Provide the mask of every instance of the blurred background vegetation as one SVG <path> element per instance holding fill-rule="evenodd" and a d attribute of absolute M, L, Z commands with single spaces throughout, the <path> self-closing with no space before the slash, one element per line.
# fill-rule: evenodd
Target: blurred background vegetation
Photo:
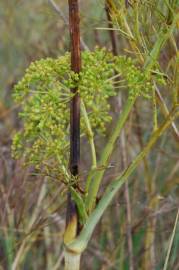
<path fill-rule="evenodd" d="M 14 161 L 11 157 L 11 142 L 13 134 L 21 125 L 17 117 L 19 109 L 12 101 L 12 92 L 14 84 L 23 76 L 25 68 L 33 61 L 45 57 L 56 57 L 69 50 L 68 17 L 68 1 L 57 1 L 38 0 L 34 1 L 20 0 L 0 0 L 0 7 L 0 153 L 0 269 L 4 270 L 17 269 L 31 270 L 48 269 L 63 269 L 63 257 L 62 248 L 65 219 L 65 186 L 40 175 L 34 175 L 33 169 L 24 168 L 20 161 Z M 170 239 L 172 232 L 179 203 L 179 157 L 178 153 L 179 145 L 179 134 L 177 128 L 177 121 L 171 128 L 165 133 L 148 158 L 144 160 L 129 183 L 125 185 L 105 214 L 97 228 L 88 248 L 82 259 L 82 269 L 107 270 L 119 269 L 124 270 L 131 269 L 158 270 L 163 268 Z M 141 66 L 147 58 L 152 47 L 162 27 L 169 25 L 179 10 L 179 4 L 178 0 L 124 1 L 117 0 L 112 2 L 112 14 L 115 31 L 115 37 L 117 41 L 118 53 L 129 55 Z M 160 58 L 156 65 L 166 80 L 166 87 L 157 88 L 158 94 L 150 101 L 138 100 L 124 130 L 126 143 L 125 148 L 127 165 L 143 147 L 150 133 L 162 119 L 166 117 L 168 111 L 176 101 L 179 88 L 179 56 L 178 52 L 179 42 L 178 22 L 176 22 L 175 29 L 167 43 L 160 53 Z M 81 1 L 81 35 L 87 47 L 92 50 L 95 46 L 106 47 L 112 50 L 104 1 L 85 0 Z M 113 178 L 115 174 L 121 170 L 121 142 L 119 141 L 112 159 L 111 165 L 104 180 L 104 185 Z M 179 270 L 179 230 L 177 229 L 175 235 L 168 265 L 168 269 Z M 120 105 L 118 98 L 111 100 L 114 121 L 120 110 Z M 86 154 L 81 164 L 85 176 L 85 169 L 89 161 Z M 109 134 L 102 139 L 97 139 L 100 151 Z M 124 103 L 126 93 L 124 89 L 119 92 Z M 81 153 L 88 151 L 85 144 Z M 48 181 L 48 189 L 43 187 Z"/>

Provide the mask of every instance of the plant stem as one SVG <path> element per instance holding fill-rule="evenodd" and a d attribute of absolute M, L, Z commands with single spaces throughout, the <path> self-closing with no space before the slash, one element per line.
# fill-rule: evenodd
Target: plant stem
<path fill-rule="evenodd" d="M 70 169 L 71 173 L 74 177 L 78 175 L 79 166 L 80 154 L 80 97 L 78 93 L 78 88 L 76 87 L 71 89 L 71 91 L 74 95 L 71 101 L 70 116 Z M 80 23 L 79 15 L 79 11 L 78 0 L 69 0 L 69 24 L 71 40 L 71 70 L 78 74 L 80 73 L 81 67 L 81 62 L 80 41 L 80 36 L 79 21 Z"/>
<path fill-rule="evenodd" d="M 81 110 L 84 117 L 84 119 L 86 126 L 87 130 L 87 134 L 91 148 L 92 160 L 92 169 L 95 169 L 97 167 L 96 152 L 94 141 L 94 137 L 90 122 L 88 116 L 84 102 L 81 99 Z"/>
<path fill-rule="evenodd" d="M 68 248 L 73 251 L 78 252 L 82 252 L 86 247 L 95 227 L 99 221 L 104 212 L 118 191 L 121 187 L 127 180 L 129 176 L 133 173 L 136 168 L 143 159 L 149 152 L 159 138 L 170 125 L 174 118 L 179 116 L 179 112 L 176 107 L 171 111 L 171 112 L 163 124 L 154 132 L 152 134 L 150 139 L 144 148 L 136 157 L 131 163 L 126 170 L 109 185 L 104 194 L 102 198 L 93 212 L 92 212 L 87 221 L 86 224 L 78 237 L 68 245 Z"/>
<path fill-rule="evenodd" d="M 145 62 L 144 69 L 149 72 L 151 72 L 150 71 L 155 63 L 156 60 L 160 52 L 162 47 L 163 47 L 166 42 L 167 38 L 168 39 L 175 28 L 176 21 L 178 17 L 178 16 L 179 15 L 175 16 L 173 22 L 170 27 L 169 26 L 166 30 L 166 27 L 162 28 L 160 32 L 159 33 L 158 38 L 153 48 L 147 58 Z"/>
<path fill-rule="evenodd" d="M 73 95 L 70 106 L 70 165 L 71 179 L 69 185 L 75 188 L 75 183 L 74 179 L 77 179 L 79 173 L 80 151 L 80 97 L 78 93 L 78 87 L 70 89 Z M 80 73 L 81 67 L 81 62 L 80 39 L 80 26 L 79 7 L 78 0 L 69 0 L 69 26 L 71 42 L 71 70 L 78 74 Z M 79 226 L 79 219 L 78 210 L 76 204 L 73 199 L 70 188 L 69 186 L 68 195 L 67 205 L 66 222 L 66 228 L 64 236 L 64 243 L 67 244 L 75 238 L 78 232 Z"/>
<path fill-rule="evenodd" d="M 95 206 L 96 198 L 99 188 L 101 181 L 105 171 L 105 167 L 107 166 L 111 155 L 114 148 L 115 143 L 120 133 L 120 132 L 124 125 L 130 112 L 131 112 L 135 99 L 128 98 L 123 110 L 121 113 L 115 128 L 107 144 L 102 153 L 101 160 L 100 160 L 98 165 L 99 167 L 103 167 L 102 169 L 96 172 L 94 172 L 89 180 L 88 184 L 89 188 L 88 193 L 86 200 L 86 204 L 87 212 L 91 212 Z"/>
<path fill-rule="evenodd" d="M 80 270 L 80 262 L 81 254 L 75 253 L 71 252 L 67 250 L 66 249 L 64 254 L 65 262 L 65 270 Z"/>

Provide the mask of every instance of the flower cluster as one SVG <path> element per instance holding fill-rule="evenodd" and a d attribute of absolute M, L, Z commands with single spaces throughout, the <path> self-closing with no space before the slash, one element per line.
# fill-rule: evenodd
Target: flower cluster
<path fill-rule="evenodd" d="M 79 75 L 71 71 L 70 64 L 70 54 L 68 53 L 56 59 L 47 58 L 35 62 L 30 65 L 21 81 L 15 86 L 14 93 L 15 101 L 21 104 L 22 109 L 19 115 L 23 122 L 23 129 L 15 134 L 12 147 L 14 158 L 23 158 L 26 164 L 33 164 L 38 169 L 49 175 L 55 172 L 56 176 L 64 173 L 64 168 L 67 168 L 67 164 L 69 159 L 69 130 L 70 108 L 69 103 L 72 97 L 71 88 L 78 86 L 79 93 L 84 102 L 93 131 L 99 134 L 104 133 L 106 125 L 111 119 L 109 113 L 110 107 L 108 99 L 116 94 L 113 84 L 113 78 L 118 72 L 126 82 L 131 98 L 141 95 L 148 97 L 151 85 L 148 79 L 134 64 L 132 59 L 122 56 L 115 57 L 104 49 L 97 49 L 93 52 L 86 51 L 82 53 L 82 70 Z M 86 133 L 85 123 L 82 115 L 81 122 L 81 132 Z"/>
<path fill-rule="evenodd" d="M 121 74 L 121 78 L 125 81 L 126 85 L 126 87 L 129 91 L 129 96 L 132 100 L 138 96 L 142 96 L 146 98 L 150 98 L 151 96 L 153 84 L 152 86 L 151 81 L 150 74 L 147 74 L 140 69 L 135 66 L 134 61 L 134 60 L 129 57 L 128 58 L 124 56 L 119 56 L 115 57 L 115 64 L 116 72 L 120 74 Z"/>

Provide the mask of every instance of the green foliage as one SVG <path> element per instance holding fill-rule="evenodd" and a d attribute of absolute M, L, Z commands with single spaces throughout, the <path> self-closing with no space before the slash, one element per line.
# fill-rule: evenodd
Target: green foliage
<path fill-rule="evenodd" d="M 132 60 L 129 56 L 128 58 L 124 56 L 117 56 L 116 59 L 116 69 L 119 74 L 123 74 L 122 75 L 127 83 L 127 85 L 129 89 L 129 94 L 131 99 L 133 99 L 137 97 L 138 96 L 142 96 L 146 98 L 150 98 L 151 96 L 152 85 L 150 81 L 150 76 L 146 74 L 148 73 L 143 72 L 138 68 L 134 65 L 134 60 Z"/>
<path fill-rule="evenodd" d="M 15 158 L 23 157 L 26 165 L 32 164 L 38 169 L 46 174 L 54 176 L 58 178 L 66 173 L 67 164 L 69 159 L 69 128 L 70 108 L 69 103 L 72 97 L 71 88 L 78 86 L 80 95 L 86 107 L 91 126 L 95 133 L 104 134 L 106 124 L 112 120 L 109 114 L 110 107 L 109 102 L 109 97 L 116 95 L 114 88 L 113 81 L 117 72 L 121 78 L 121 81 L 125 80 L 129 89 L 129 95 L 132 99 L 140 94 L 148 98 L 151 91 L 151 84 L 146 76 L 134 64 L 132 59 L 124 56 L 115 57 L 104 49 L 97 49 L 93 52 L 82 52 L 82 58 L 83 68 L 79 76 L 71 71 L 70 62 L 70 54 L 68 53 L 56 59 L 47 58 L 35 62 L 30 65 L 21 81 L 15 86 L 14 97 L 17 102 L 21 103 L 22 111 L 19 115 L 23 122 L 23 129 L 14 136 L 12 149 Z M 87 135 L 87 130 L 83 116 L 81 117 L 81 132 Z"/>

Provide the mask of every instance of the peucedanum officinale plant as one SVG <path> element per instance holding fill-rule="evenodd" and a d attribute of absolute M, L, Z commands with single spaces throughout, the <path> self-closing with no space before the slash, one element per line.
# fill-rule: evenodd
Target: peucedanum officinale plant
<path fill-rule="evenodd" d="M 109 113 L 110 109 L 109 99 L 117 94 L 118 86 L 124 86 L 128 91 L 128 98 L 132 100 L 139 96 L 143 96 L 149 98 L 152 94 L 152 87 L 151 78 L 136 65 L 135 61 L 129 57 L 123 56 L 114 56 L 105 49 L 96 48 L 93 52 L 87 51 L 82 52 L 82 70 L 79 75 L 71 71 L 70 62 L 70 52 L 56 59 L 49 58 L 38 60 L 30 64 L 26 71 L 24 76 L 17 84 L 14 89 L 14 100 L 21 105 L 21 110 L 19 114 L 23 125 L 21 130 L 16 133 L 13 139 L 12 150 L 14 158 L 18 159 L 22 158 L 25 164 L 29 166 L 33 165 L 35 169 L 45 175 L 52 176 L 64 182 L 68 185 L 70 172 L 68 171 L 69 153 L 69 143 L 70 101 L 73 95 L 69 89 L 77 87 L 87 115 L 81 114 L 81 134 L 89 137 L 89 131 L 88 126 L 89 122 L 93 134 L 101 135 L 105 133 L 106 125 L 112 120 Z"/>

